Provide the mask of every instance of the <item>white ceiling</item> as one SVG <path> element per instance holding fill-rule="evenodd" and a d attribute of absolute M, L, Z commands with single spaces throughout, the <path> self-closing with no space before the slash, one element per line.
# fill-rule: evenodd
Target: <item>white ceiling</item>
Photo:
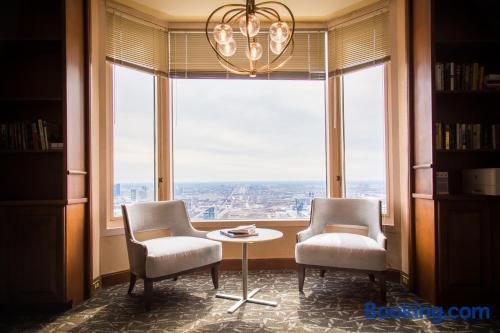
<path fill-rule="evenodd" d="M 216 8 L 224 4 L 233 3 L 240 3 L 244 4 L 245 0 L 115 0 L 115 1 L 157 17 L 171 21 L 184 22 L 197 22 L 204 21 L 211 12 Z M 379 0 L 280 0 L 291 9 L 297 21 L 325 21 L 378 1 Z M 264 1 L 256 0 L 257 3 Z"/>

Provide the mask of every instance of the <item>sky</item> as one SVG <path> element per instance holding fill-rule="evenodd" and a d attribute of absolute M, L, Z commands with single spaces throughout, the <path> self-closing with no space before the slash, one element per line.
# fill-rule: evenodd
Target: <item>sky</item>
<path fill-rule="evenodd" d="M 173 164 L 174 182 L 326 180 L 325 120 L 325 81 L 229 80 L 195 80 L 177 79 L 172 81 L 173 131 Z M 116 182 L 125 183 L 154 181 L 154 81 L 151 75 L 115 66 L 114 152 L 115 156 L 114 176 Z M 346 111 L 346 118 L 352 126 L 346 126 L 346 169 L 349 180 L 377 180 L 383 176 L 384 164 L 383 157 L 383 97 L 379 71 L 359 72 L 346 75 L 344 100 Z"/>
<path fill-rule="evenodd" d="M 345 175 L 346 181 L 385 181 L 386 174 L 385 131 L 384 82 L 384 64 L 350 73 L 344 75 L 343 97 L 344 109 L 344 145 Z"/>
<path fill-rule="evenodd" d="M 174 181 L 223 181 L 322 180 L 326 179 L 325 158 L 325 111 L 324 94 L 325 87 L 323 81 L 274 81 L 244 79 L 246 80 L 176 80 L 172 85 L 173 115 Z"/>

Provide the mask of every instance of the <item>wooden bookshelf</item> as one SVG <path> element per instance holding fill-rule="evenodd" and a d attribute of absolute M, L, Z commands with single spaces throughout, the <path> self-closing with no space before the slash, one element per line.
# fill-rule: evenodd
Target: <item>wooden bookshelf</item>
<path fill-rule="evenodd" d="M 87 111 L 85 91 L 86 66 L 86 0 L 63 0 L 29 1 L 20 0 L 3 4 L 0 16 L 0 41 L 2 48 L 0 59 L 2 78 L 0 82 L 0 124 L 33 123 L 41 119 L 51 123 L 58 131 L 63 148 L 45 150 L 28 148 L 24 149 L 2 148 L 0 168 L 0 220 L 3 272 L 0 276 L 0 304 L 10 309 L 20 307 L 66 307 L 82 301 L 85 294 L 85 231 L 87 227 L 87 181 L 86 131 Z M 67 170 L 81 170 L 82 174 L 69 174 Z"/>
<path fill-rule="evenodd" d="M 500 151 L 489 148 L 475 149 L 436 149 L 436 123 L 449 124 L 500 124 L 500 90 L 444 90 L 437 90 L 435 67 L 437 63 L 453 62 L 457 64 L 478 63 L 484 66 L 486 74 L 499 74 L 500 31 L 496 16 L 500 9 L 498 1 L 488 0 L 477 2 L 442 0 L 413 0 L 411 7 L 411 119 L 412 138 L 411 149 L 412 165 L 425 167 L 412 168 L 412 261 L 411 278 L 413 290 L 434 304 L 448 305 L 489 303 L 500 296 L 500 248 L 498 240 L 500 236 L 500 197 L 465 194 L 462 189 L 462 170 L 470 168 L 500 167 Z M 449 194 L 437 194 L 436 172 L 448 172 Z"/>

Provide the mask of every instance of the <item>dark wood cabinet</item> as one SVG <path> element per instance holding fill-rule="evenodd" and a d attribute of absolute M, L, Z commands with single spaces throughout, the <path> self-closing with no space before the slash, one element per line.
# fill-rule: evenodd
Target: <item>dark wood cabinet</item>
<path fill-rule="evenodd" d="M 447 303 L 454 304 L 459 303 L 465 299 L 474 303 L 487 299 L 492 290 L 491 233 L 490 227 L 492 214 L 488 201 L 454 200 L 443 200 L 438 202 L 438 233 L 440 238 L 438 242 L 440 285 L 441 298 L 447 300 Z"/>
<path fill-rule="evenodd" d="M 62 254 L 63 242 L 64 219 L 62 207 L 35 207 L 24 206 L 20 207 L 7 207 L 6 211 L 7 219 L 2 223 L 7 227 L 2 234 L 2 242 L 8 243 L 6 251 L 7 269 L 5 276 L 6 281 L 4 285 L 8 286 L 7 300 L 12 303 L 25 303 L 34 301 L 42 303 L 56 303 L 63 302 L 63 260 Z"/>
<path fill-rule="evenodd" d="M 86 261 L 88 226 L 87 211 L 88 207 L 87 100 L 86 0 L 21 1 L 5 3 L 0 14 L 0 67 L 3 78 L 0 82 L 0 124 L 34 124 L 40 119 L 49 122 L 58 131 L 57 142 L 63 144 L 63 148 L 53 149 L 39 148 L 26 148 L 24 144 L 19 148 L 6 147 L 2 140 L 0 171 L 0 258 L 2 269 L 0 276 L 0 306 L 9 309 L 37 306 L 41 308 L 64 307 L 83 301 L 85 294 L 88 268 Z"/>
<path fill-rule="evenodd" d="M 452 88 L 448 79 L 446 89 L 438 89 L 436 83 L 436 64 L 468 64 L 477 63 L 484 67 L 484 74 L 500 73 L 500 62 L 497 57 L 500 50 L 500 35 L 495 16 L 500 9 L 498 1 L 488 0 L 476 2 L 445 0 L 412 0 L 410 8 L 410 64 L 411 84 L 410 93 L 412 215 L 412 257 L 411 279 L 413 291 L 434 304 L 448 305 L 493 302 L 500 292 L 500 241 L 500 197 L 464 194 L 462 187 L 462 170 L 473 168 L 500 168 L 500 149 L 452 149 L 439 148 L 437 140 L 437 124 L 481 124 L 487 127 L 500 122 L 498 107 L 500 100 L 500 90 L 489 90 L 483 86 L 464 89 Z M 437 189 L 437 172 L 447 172 L 449 194 L 441 194 Z"/>

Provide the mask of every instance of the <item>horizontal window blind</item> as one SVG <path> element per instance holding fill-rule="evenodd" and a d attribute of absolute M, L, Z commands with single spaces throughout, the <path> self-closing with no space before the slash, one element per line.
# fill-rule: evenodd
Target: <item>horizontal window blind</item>
<path fill-rule="evenodd" d="M 161 75 L 167 75 L 168 71 L 167 50 L 167 33 L 165 29 L 152 23 L 133 17 L 128 16 L 113 9 L 108 9 L 106 13 L 106 34 L 105 45 L 106 59 L 112 62 L 136 68 Z"/>
<path fill-rule="evenodd" d="M 364 19 L 355 20 L 351 23 L 346 23 L 334 28 L 328 32 L 328 66 L 329 76 L 337 75 L 360 68 L 390 60 L 390 44 L 391 38 L 389 28 L 389 12 L 385 9 Z"/>
<path fill-rule="evenodd" d="M 208 42 L 204 31 L 169 31 L 169 76 L 173 78 L 235 78 L 244 79 L 249 77 L 242 75 L 234 75 L 221 66 L 215 53 Z M 274 72 L 266 74 L 260 74 L 256 77 L 263 79 L 325 79 L 326 75 L 325 62 L 325 32 L 318 31 L 310 32 L 297 31 L 294 36 L 294 47 L 292 57 L 285 65 Z M 246 37 L 236 31 L 233 35 L 237 46 L 236 53 L 228 59 L 235 65 L 244 68 L 248 68 L 248 60 L 245 53 L 246 43 Z M 263 48 L 263 57 L 256 62 L 257 67 L 263 66 L 270 62 L 276 56 L 268 49 L 268 34 L 260 31 L 258 39 Z M 279 59 L 286 59 L 291 51 L 290 47 Z"/>

